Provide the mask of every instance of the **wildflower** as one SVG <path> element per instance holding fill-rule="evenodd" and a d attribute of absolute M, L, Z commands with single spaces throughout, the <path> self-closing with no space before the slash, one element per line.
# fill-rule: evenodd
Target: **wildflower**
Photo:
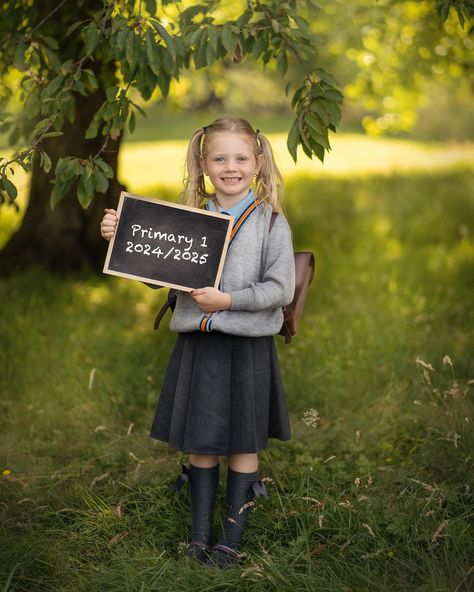
<path fill-rule="evenodd" d="M 371 536 L 375 538 L 375 536 L 372 529 L 368 524 L 364 523 L 362 523 L 362 526 L 367 529 Z"/>
<path fill-rule="evenodd" d="M 303 415 L 303 420 L 305 424 L 309 426 L 314 428 L 318 427 L 318 423 L 320 418 L 319 413 L 316 409 L 312 408 L 311 408 L 307 410 L 306 410 Z"/>
<path fill-rule="evenodd" d="M 419 405 L 417 406 L 421 405 L 421 404 L 420 400 L 413 400 L 413 404 L 415 405 Z"/>
<path fill-rule="evenodd" d="M 88 386 L 89 390 L 92 390 L 95 376 L 96 372 L 96 368 L 92 368 L 89 374 L 89 379 Z"/>
<path fill-rule="evenodd" d="M 7 476 L 11 474 L 11 471 L 9 469 L 5 469 L 2 472 L 2 474 L 3 476 Z"/>
<path fill-rule="evenodd" d="M 360 487 L 361 483 L 361 479 L 358 477 L 354 480 L 354 484 L 355 484 L 357 488 Z"/>
<path fill-rule="evenodd" d="M 435 371 L 435 370 L 431 364 L 425 362 L 418 356 L 417 355 L 416 362 L 417 365 L 422 367 L 423 373 L 423 377 L 426 384 L 431 387 L 431 381 L 429 373 L 429 371 Z"/>
<path fill-rule="evenodd" d="M 452 367 L 453 365 L 451 358 L 447 355 L 446 354 L 443 358 L 443 365 L 448 365 Z"/>
<path fill-rule="evenodd" d="M 144 461 L 137 458 L 135 454 L 133 452 L 129 451 L 128 453 L 130 458 L 131 458 L 139 463 L 143 463 Z"/>
<path fill-rule="evenodd" d="M 393 462 L 393 458 L 391 457 L 386 457 L 385 459 L 386 463 L 390 464 L 391 463 Z"/>
<path fill-rule="evenodd" d="M 355 434 L 355 438 L 356 444 L 358 444 L 360 437 L 360 431 L 358 430 L 356 430 Z"/>
<path fill-rule="evenodd" d="M 431 371 L 435 371 L 435 370 L 431 364 L 424 362 L 418 355 L 416 359 L 416 364 L 426 369 Z"/>
<path fill-rule="evenodd" d="M 448 520 L 444 520 L 439 526 L 433 535 L 431 539 L 432 544 L 433 543 L 437 541 L 437 539 L 441 537 L 441 531 L 447 526 L 449 522 Z"/>

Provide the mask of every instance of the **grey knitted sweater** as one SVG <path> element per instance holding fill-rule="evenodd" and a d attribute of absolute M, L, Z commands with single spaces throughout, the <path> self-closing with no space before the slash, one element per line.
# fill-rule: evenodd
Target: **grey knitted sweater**
<path fill-rule="evenodd" d="M 270 233 L 269 228 L 272 208 L 259 205 L 246 220 L 228 250 L 221 279 L 220 290 L 231 294 L 232 302 L 231 309 L 207 314 L 202 311 L 188 292 L 179 292 L 174 312 L 169 326 L 171 330 L 179 332 L 204 331 L 218 331 L 230 334 L 245 336 L 259 336 L 278 334 L 283 321 L 282 307 L 292 302 L 295 286 L 294 255 L 290 229 L 284 214 L 279 214 Z"/>

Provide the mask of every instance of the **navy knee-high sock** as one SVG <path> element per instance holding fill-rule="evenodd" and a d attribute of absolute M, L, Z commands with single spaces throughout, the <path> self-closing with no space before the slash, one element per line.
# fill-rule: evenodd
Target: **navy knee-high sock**
<path fill-rule="evenodd" d="M 219 480 L 219 463 L 213 467 L 207 468 L 200 468 L 189 463 L 189 483 L 191 503 L 192 527 L 192 540 L 211 545 L 213 521 L 213 517 Z"/>
<path fill-rule="evenodd" d="M 244 508 L 245 505 L 255 497 L 254 491 L 252 486 L 258 479 L 259 470 L 249 473 L 243 473 L 234 471 L 228 466 L 227 481 L 226 504 L 224 522 L 223 527 L 218 540 L 218 544 L 226 546 L 236 550 L 240 548 L 242 541 L 242 536 L 251 506 Z"/>

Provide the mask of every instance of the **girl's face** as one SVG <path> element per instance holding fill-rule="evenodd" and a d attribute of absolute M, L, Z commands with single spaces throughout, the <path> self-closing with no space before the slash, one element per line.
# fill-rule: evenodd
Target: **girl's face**
<path fill-rule="evenodd" d="M 247 136 L 233 132 L 213 132 L 206 141 L 206 155 L 200 159 L 201 167 L 208 176 L 215 189 L 217 199 L 224 205 L 230 206 L 235 204 L 247 195 L 253 178 L 261 169 L 263 156 L 256 158 L 251 144 Z"/>

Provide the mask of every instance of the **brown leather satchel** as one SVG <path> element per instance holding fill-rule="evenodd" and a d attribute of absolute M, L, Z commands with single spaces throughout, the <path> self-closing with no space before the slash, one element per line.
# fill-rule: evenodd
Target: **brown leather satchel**
<path fill-rule="evenodd" d="M 290 343 L 297 330 L 298 324 L 303 311 L 306 294 L 314 276 L 315 262 L 313 253 L 309 252 L 294 252 L 295 266 L 295 291 L 293 301 L 288 305 L 283 308 L 284 320 L 279 334 L 285 336 L 285 344 Z M 279 213 L 273 211 L 270 223 L 269 232 L 271 232 L 274 222 Z"/>
<path fill-rule="evenodd" d="M 314 276 L 315 262 L 313 253 L 309 252 L 294 252 L 295 264 L 295 291 L 293 301 L 287 306 L 283 307 L 284 319 L 279 334 L 285 336 L 285 344 L 290 343 L 297 330 L 298 324 L 301 317 L 307 292 Z M 154 323 L 154 329 L 158 328 L 162 318 L 168 309 L 174 310 L 177 297 L 177 290 L 170 288 L 166 301 L 158 313 Z M 273 212 L 270 220 L 269 233 L 272 229 L 278 212 Z"/>

